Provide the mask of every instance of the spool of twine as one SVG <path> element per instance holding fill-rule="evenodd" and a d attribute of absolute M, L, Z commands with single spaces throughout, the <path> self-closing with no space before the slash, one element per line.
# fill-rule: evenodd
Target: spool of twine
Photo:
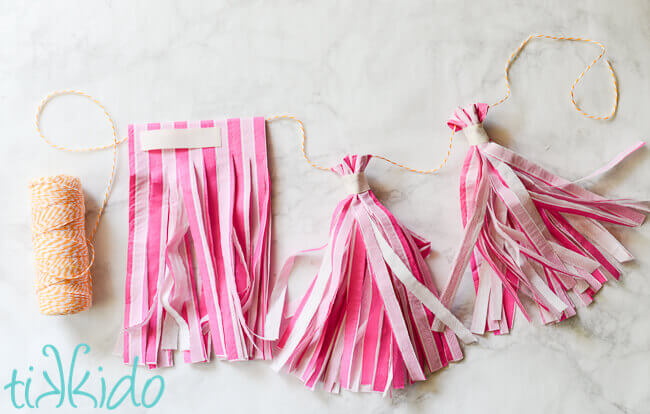
<path fill-rule="evenodd" d="M 127 138 L 118 139 L 114 122 L 104 106 L 96 99 L 86 93 L 74 90 L 61 90 L 50 93 L 42 100 L 37 109 L 35 123 L 38 134 L 49 145 L 59 150 L 74 152 L 87 152 L 113 148 L 113 162 L 106 189 L 94 226 L 87 237 L 84 224 L 85 210 L 82 186 L 79 178 L 66 175 L 57 175 L 33 180 L 30 185 L 31 194 L 32 238 L 36 276 L 35 286 L 40 312 L 46 315 L 62 315 L 76 313 L 88 309 L 92 302 L 92 284 L 91 269 L 94 259 L 94 250 L 92 242 L 109 196 L 116 166 L 117 146 Z M 77 95 L 90 100 L 100 107 L 109 121 L 113 134 L 113 142 L 102 146 L 75 148 L 66 147 L 52 142 L 41 132 L 40 123 L 41 114 L 49 101 L 60 95 Z"/>
<path fill-rule="evenodd" d="M 84 222 L 85 212 L 83 193 L 79 178 L 64 175 L 35 179 L 31 183 L 32 240 L 36 273 L 36 290 L 40 312 L 46 315 L 61 315 L 75 313 L 88 309 L 92 302 L 92 280 L 90 272 L 94 256 L 92 246 L 86 238 Z"/>

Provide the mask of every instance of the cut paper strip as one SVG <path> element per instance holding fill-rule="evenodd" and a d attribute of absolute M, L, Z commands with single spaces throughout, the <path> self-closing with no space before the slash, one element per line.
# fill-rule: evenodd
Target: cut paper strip
<path fill-rule="evenodd" d="M 632 227 L 640 225 L 649 211 L 647 203 L 623 199 L 607 199 L 553 174 L 540 166 L 489 140 L 480 132 L 489 106 L 479 103 L 458 109 L 447 123 L 455 131 L 470 131 L 468 139 L 472 145 L 463 164 L 460 182 L 460 206 L 464 232 L 460 246 L 453 261 L 449 278 L 441 294 L 441 303 L 447 307 L 451 306 L 466 267 L 470 264 L 477 296 L 471 330 L 479 334 L 489 331 L 505 334 L 511 330 L 516 306 L 528 320 L 531 310 L 524 307 L 522 295 L 530 298 L 544 323 L 557 322 L 574 315 L 577 305 L 588 305 L 609 276 L 619 279 L 621 263 L 633 257 L 600 222 Z M 586 178 L 592 178 L 611 169 L 644 144 L 638 143 Z M 436 319 L 432 327 L 438 331 L 444 328 L 443 321 Z"/>
<path fill-rule="evenodd" d="M 272 364 L 274 369 L 294 373 L 311 389 L 320 384 L 328 392 L 338 392 L 341 388 L 356 391 L 372 391 L 385 393 L 425 379 L 427 375 L 463 357 L 455 332 L 466 342 L 474 341 L 474 336 L 440 302 L 425 260 L 430 251 L 430 244 L 404 227 L 378 200 L 368 186 L 363 173 L 371 157 L 351 155 L 332 170 L 342 176 L 350 195 L 340 202 L 335 210 L 331 224 L 329 238 L 318 273 L 294 313 L 284 312 L 284 318 L 267 325 L 267 337 L 279 333 L 278 348 Z M 284 304 L 287 278 L 296 255 L 290 257 L 283 269 L 283 282 L 274 286 L 272 297 Z M 450 326 L 443 333 L 432 332 L 430 326 L 436 314 Z"/>
<path fill-rule="evenodd" d="M 271 345 L 262 338 L 268 308 L 271 222 L 270 207 L 270 181 L 267 162 L 265 120 L 258 117 L 212 121 L 138 124 L 129 126 L 129 230 L 124 319 L 120 350 L 125 363 L 130 364 L 136 359 L 152 368 L 172 365 L 174 350 L 182 351 L 185 362 L 204 362 L 212 355 L 229 360 L 271 359 Z M 214 145 L 205 148 L 143 149 L 143 137 L 151 137 L 151 131 L 166 131 L 156 136 L 199 141 L 209 138 Z M 216 146 L 219 131 L 223 131 L 223 140 Z"/>

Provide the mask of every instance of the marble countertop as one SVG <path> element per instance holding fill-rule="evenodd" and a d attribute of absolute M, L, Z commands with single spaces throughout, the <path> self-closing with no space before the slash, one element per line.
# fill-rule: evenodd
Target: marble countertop
<path fill-rule="evenodd" d="M 110 153 L 71 154 L 55 151 L 39 140 L 32 123 L 38 100 L 54 89 L 76 88 L 101 98 L 125 136 L 127 123 L 292 113 L 307 124 L 309 151 L 317 161 L 330 164 L 347 152 L 382 154 L 420 168 L 438 165 L 447 147 L 446 117 L 456 105 L 478 101 L 494 102 L 504 94 L 503 65 L 510 53 L 530 32 L 584 35 L 605 42 L 620 84 L 620 107 L 613 122 L 586 120 L 572 109 L 567 95 L 572 81 L 599 50 L 589 45 L 539 41 L 531 45 L 511 70 L 512 98 L 489 113 L 487 128 L 495 138 L 571 180 L 584 176 L 639 139 L 648 138 L 647 101 L 650 94 L 650 5 L 646 0 L 570 2 L 554 0 L 540 2 L 416 1 L 319 2 L 315 1 L 72 1 L 1 2 L 0 10 L 0 116 L 3 133 L 0 167 L 3 201 L 0 205 L 0 325 L 3 331 L 0 349 L 0 386 L 10 382 L 14 368 L 19 378 L 33 378 L 32 397 L 45 389 L 40 371 L 54 369 L 52 360 L 41 355 L 44 344 L 56 345 L 67 368 L 75 345 L 87 342 L 91 352 L 79 357 L 78 366 L 91 372 L 88 384 L 98 390 L 103 377 L 110 387 L 130 370 L 111 354 L 122 312 L 126 260 L 128 167 L 125 146 L 120 147 L 115 185 L 96 240 L 95 303 L 90 311 L 63 318 L 39 316 L 33 294 L 28 183 L 35 176 L 66 173 L 82 177 L 90 218 L 94 218 L 110 166 Z M 477 344 L 465 347 L 466 358 L 390 399 L 371 394 L 311 392 L 292 376 L 276 374 L 261 362 L 184 365 L 156 372 L 140 370 L 137 388 L 154 375 L 163 375 L 166 390 L 155 412 L 213 412 L 318 413 L 322 412 L 537 413 L 649 413 L 650 399 L 650 226 L 614 230 L 639 260 L 627 265 L 621 282 L 608 284 L 598 295 L 595 304 L 558 326 L 542 327 L 519 319 L 511 336 L 484 336 Z M 300 157 L 295 125 L 279 123 L 268 126 L 273 190 L 275 267 L 291 250 L 320 245 L 326 238 L 329 216 L 343 192 L 336 176 L 311 169 Z M 467 144 L 457 139 L 447 167 L 435 176 L 418 176 L 375 161 L 366 172 L 378 196 L 403 222 L 431 240 L 435 253 L 430 262 L 438 280 L 444 280 L 461 232 L 457 200 L 458 175 Z M 99 111 L 80 98 L 63 98 L 52 103 L 42 120 L 45 131 L 54 141 L 76 146 L 109 142 L 111 130 Z M 646 149 L 591 186 L 603 195 L 649 199 L 650 152 Z M 607 69 L 598 64 L 576 89 L 580 104 L 588 111 L 607 112 L 611 97 Z M 454 311 L 468 322 L 473 289 L 466 282 Z M 9 392 L 0 388 L 0 411 L 13 410 Z M 52 401 L 43 400 L 40 412 L 57 412 Z M 118 411 L 142 412 L 126 402 Z M 91 411 L 82 397 L 77 412 Z"/>

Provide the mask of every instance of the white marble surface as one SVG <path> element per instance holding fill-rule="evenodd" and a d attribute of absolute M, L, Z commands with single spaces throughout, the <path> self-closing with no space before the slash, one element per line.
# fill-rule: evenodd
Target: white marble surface
<path fill-rule="evenodd" d="M 128 371 L 110 354 L 121 316 L 127 232 L 127 167 L 125 146 L 121 148 L 114 190 L 97 239 L 96 302 L 90 311 L 66 318 L 41 317 L 36 310 L 32 284 L 28 186 L 30 178 L 64 172 L 82 177 L 92 215 L 102 194 L 110 152 L 82 155 L 58 153 L 37 139 L 32 122 L 36 104 L 49 90 L 78 87 L 101 98 L 117 121 L 121 136 L 130 122 L 294 113 L 305 121 L 310 137 L 309 148 L 315 159 L 329 164 L 347 151 L 380 153 L 421 168 L 439 164 L 447 143 L 446 115 L 458 104 L 479 100 L 493 102 L 503 94 L 502 65 L 515 46 L 531 31 L 585 35 L 605 42 L 620 83 L 620 108 L 613 122 L 589 121 L 573 111 L 568 100 L 569 84 L 598 50 L 589 46 L 541 41 L 532 45 L 512 70 L 513 97 L 490 113 L 486 127 L 499 140 L 569 178 L 581 177 L 648 133 L 650 5 L 646 0 L 569 2 L 563 1 L 329 1 L 78 1 L 1 2 L 0 11 L 0 117 L 2 125 L 0 235 L 0 383 L 7 384 L 15 367 L 25 375 L 30 364 L 38 371 L 50 365 L 40 354 L 43 344 L 55 344 L 68 360 L 75 344 L 86 341 L 93 350 L 78 364 L 94 371 L 101 364 L 109 383 Z M 539 327 L 520 320 L 511 336 L 482 338 L 477 345 L 466 347 L 466 359 L 390 400 L 377 395 L 333 394 L 307 391 L 294 377 L 275 374 L 263 363 L 214 363 L 201 367 L 182 365 L 162 371 L 167 389 L 155 412 L 306 412 L 645 413 L 650 411 L 650 225 L 637 230 L 615 230 L 639 259 L 628 266 L 622 282 L 608 285 L 598 296 L 595 304 L 559 327 Z M 287 123 L 270 126 L 276 256 L 325 241 L 330 212 L 342 194 L 337 177 L 311 169 L 300 159 L 294 127 Z M 457 202 L 457 176 L 467 144 L 458 139 L 447 167 L 435 177 L 416 176 L 374 161 L 367 173 L 379 197 L 407 224 L 432 240 L 436 252 L 431 263 L 438 277 L 444 277 L 461 232 Z M 100 113 L 81 99 L 56 100 L 43 120 L 47 133 L 57 142 L 72 144 L 107 142 L 110 132 Z M 650 153 L 645 149 L 594 186 L 602 194 L 650 199 Z M 588 111 L 607 111 L 610 95 L 606 70 L 599 65 L 577 90 L 580 101 Z M 465 283 L 462 298 L 454 309 L 467 320 L 471 289 Z M 0 411 L 12 410 L 8 392 L 0 389 Z M 140 412 L 123 404 L 120 411 Z M 43 401 L 42 413 L 53 404 Z M 154 374 L 143 370 L 141 379 Z M 98 376 L 89 381 L 97 388 Z"/>

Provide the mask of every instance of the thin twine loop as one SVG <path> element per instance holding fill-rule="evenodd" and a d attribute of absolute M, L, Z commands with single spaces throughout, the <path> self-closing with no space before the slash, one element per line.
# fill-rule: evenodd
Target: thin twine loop
<path fill-rule="evenodd" d="M 321 165 L 311 160 L 306 151 L 306 134 L 304 125 L 302 121 L 294 116 L 290 115 L 278 115 L 267 118 L 267 121 L 271 121 L 283 119 L 287 119 L 295 121 L 299 129 L 300 135 L 300 146 L 302 155 L 306 162 L 313 167 L 320 170 L 329 171 L 332 169 L 331 168 Z M 426 170 L 415 169 L 402 164 L 380 155 L 372 154 L 372 157 L 380 159 L 393 165 L 411 172 L 427 175 L 435 173 L 443 167 L 447 162 L 451 153 L 455 130 L 451 130 L 447 151 L 439 166 Z"/>
<path fill-rule="evenodd" d="M 494 107 L 504 102 L 510 97 L 511 91 L 511 86 L 509 76 L 509 70 L 511 66 L 518 57 L 523 48 L 532 40 L 540 38 L 563 41 L 577 41 L 594 44 L 600 48 L 601 52 L 592 62 L 588 64 L 578 76 L 573 83 L 570 90 L 570 99 L 574 109 L 585 117 L 596 120 L 608 120 L 614 116 L 618 107 L 619 94 L 615 72 L 610 62 L 607 58 L 604 59 L 611 76 L 614 95 L 611 110 L 608 115 L 594 115 L 583 110 L 578 104 L 575 99 L 575 89 L 587 72 L 599 61 L 606 55 L 606 47 L 601 43 L 592 39 L 577 37 L 559 36 L 540 34 L 531 34 L 520 44 L 507 60 L 505 66 L 505 76 L 506 92 L 505 96 L 495 103 L 490 106 Z"/>
<path fill-rule="evenodd" d="M 50 93 L 42 99 L 37 108 L 35 119 L 35 126 L 38 134 L 47 144 L 56 149 L 68 152 L 88 152 L 101 150 L 113 147 L 113 158 L 111 171 L 104 196 L 98 214 L 96 221 L 90 234 L 89 240 L 93 241 L 98 226 L 109 196 L 115 172 L 117 159 L 117 146 L 129 138 L 128 136 L 118 140 L 118 138 L 114 120 L 100 101 L 92 96 L 84 92 L 76 90 L 58 90 Z M 112 129 L 113 139 L 113 143 L 97 146 L 72 148 L 57 144 L 48 139 L 41 131 L 40 120 L 43 110 L 52 99 L 64 95 L 76 95 L 88 99 L 97 105 L 101 109 L 108 120 Z"/>

